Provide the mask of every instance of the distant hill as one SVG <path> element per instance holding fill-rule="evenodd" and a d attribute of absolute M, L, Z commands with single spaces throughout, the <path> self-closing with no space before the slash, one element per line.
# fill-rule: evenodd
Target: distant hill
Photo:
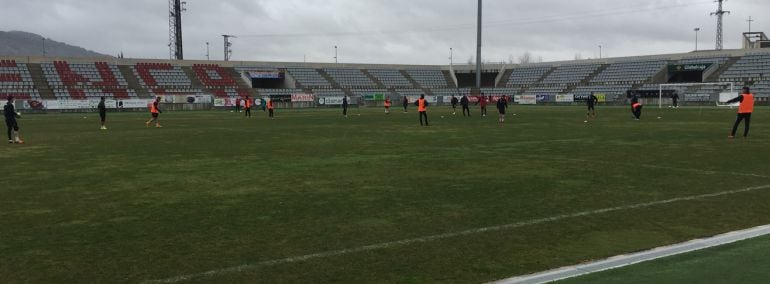
<path fill-rule="evenodd" d="M 0 55 L 15 56 L 43 56 L 43 37 L 37 34 L 19 31 L 10 31 L 8 32 L 0 31 Z M 45 39 L 45 52 L 47 56 L 70 57 L 112 57 L 107 55 L 102 54 L 79 47 L 66 44 L 49 39 Z"/>

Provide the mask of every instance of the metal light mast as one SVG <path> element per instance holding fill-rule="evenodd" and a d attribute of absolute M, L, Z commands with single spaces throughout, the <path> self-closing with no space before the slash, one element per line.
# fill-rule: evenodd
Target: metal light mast
<path fill-rule="evenodd" d="M 480 90 L 481 88 L 481 64 L 482 32 L 482 0 L 478 0 L 478 6 L 477 29 L 477 44 L 476 67 L 476 88 Z"/>
<path fill-rule="evenodd" d="M 730 11 L 724 11 L 723 8 L 723 1 L 725 0 L 717 0 L 718 4 L 718 9 L 716 12 L 712 12 L 711 15 L 716 15 L 717 17 L 717 23 L 716 46 L 716 50 L 722 50 L 723 48 L 723 15 L 726 14 L 730 14 Z"/>
<path fill-rule="evenodd" d="M 182 24 L 181 17 L 183 12 L 187 10 L 183 6 L 187 3 L 180 0 L 169 0 L 169 41 L 170 57 L 171 59 L 182 60 L 184 59 L 183 53 Z"/>
<path fill-rule="evenodd" d="M 229 40 L 231 38 L 236 38 L 236 36 L 232 35 L 222 35 L 224 40 L 224 61 L 229 61 L 231 57 L 232 53 L 232 48 L 231 50 L 232 44 Z"/>

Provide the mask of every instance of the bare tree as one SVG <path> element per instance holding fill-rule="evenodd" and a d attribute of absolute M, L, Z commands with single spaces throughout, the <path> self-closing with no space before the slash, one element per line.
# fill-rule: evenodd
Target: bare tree
<path fill-rule="evenodd" d="M 537 63 L 542 63 L 543 61 L 543 57 L 542 56 L 538 56 Z"/>
<path fill-rule="evenodd" d="M 528 51 L 525 52 L 525 53 L 521 55 L 518 59 L 520 64 L 525 64 L 532 63 L 532 54 Z"/>

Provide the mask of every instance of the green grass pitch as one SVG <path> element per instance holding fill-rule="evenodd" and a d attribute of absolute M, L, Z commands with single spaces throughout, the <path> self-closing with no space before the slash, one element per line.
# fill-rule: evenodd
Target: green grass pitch
<path fill-rule="evenodd" d="M 735 110 L 710 108 L 646 109 L 642 121 L 633 121 L 627 108 L 599 107 L 599 119 L 584 124 L 584 107 L 512 107 L 502 128 L 492 108 L 489 117 L 450 115 L 447 106 L 429 109 L 431 127 L 420 127 L 417 112 L 384 114 L 381 108 L 352 109 L 350 118 L 343 118 L 339 110 L 278 110 L 276 121 L 257 110 L 251 120 L 230 112 L 167 112 L 160 116 L 165 129 L 145 128 L 147 113 L 109 113 L 107 131 L 100 131 L 96 114 L 26 115 L 19 121 L 26 144 L 1 146 L 2 182 L 0 189 L 0 283 L 137 283 L 160 280 L 200 283 L 348 282 L 459 283 L 491 281 L 770 223 L 770 189 L 760 190 L 605 212 L 601 209 L 770 185 L 770 127 L 765 108 L 756 109 L 750 139 L 726 139 L 735 117 Z M 581 212 L 593 213 L 547 220 L 551 217 Z"/>

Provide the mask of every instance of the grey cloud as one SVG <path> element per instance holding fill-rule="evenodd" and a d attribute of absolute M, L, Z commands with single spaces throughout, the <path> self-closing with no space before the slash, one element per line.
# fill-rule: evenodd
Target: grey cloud
<path fill-rule="evenodd" d="M 450 46 L 455 50 L 455 62 L 463 63 L 475 53 L 475 26 L 476 0 L 284 0 L 189 0 L 184 17 L 185 54 L 187 59 L 204 59 L 206 42 L 210 42 L 212 59 L 221 59 L 223 51 L 221 34 L 233 34 L 243 36 L 234 40 L 234 60 L 301 61 L 304 55 L 310 61 L 332 62 L 334 44 L 340 46 L 340 58 L 343 62 L 429 64 L 447 64 Z M 484 58 L 493 61 L 507 60 L 528 51 L 547 60 L 569 60 L 579 53 L 585 58 L 598 56 L 598 43 L 605 47 L 606 55 L 617 56 L 687 52 L 694 48 L 694 27 L 701 27 L 700 47 L 713 49 L 715 19 L 708 14 L 717 7 L 711 0 L 656 0 L 652 1 L 618 0 L 569 1 L 559 0 L 523 1 L 485 0 Z M 9 30 L 24 30 L 107 54 L 116 54 L 122 50 L 130 57 L 168 58 L 167 1 L 159 0 L 0 0 L 0 27 Z M 763 0 L 736 0 L 726 2 L 725 7 L 733 13 L 725 18 L 725 48 L 740 48 L 740 33 L 747 29 L 746 18 L 751 14 L 756 20 L 752 29 L 769 31 L 770 23 L 760 12 L 768 10 L 770 4 Z M 250 36 L 270 34 L 282 36 Z"/>

